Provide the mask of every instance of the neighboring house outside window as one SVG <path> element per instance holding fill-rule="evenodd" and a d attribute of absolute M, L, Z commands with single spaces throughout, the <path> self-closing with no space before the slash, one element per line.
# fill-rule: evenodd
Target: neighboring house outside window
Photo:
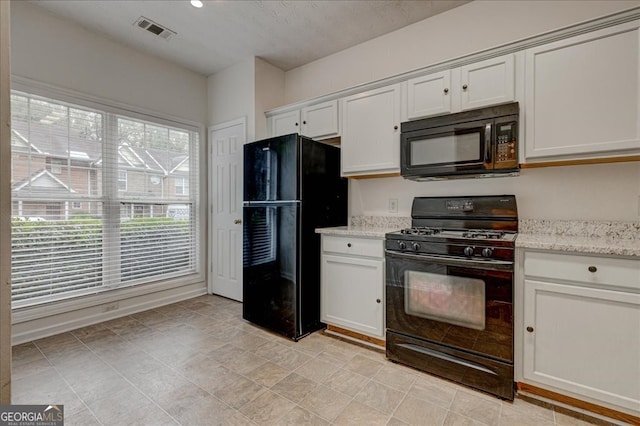
<path fill-rule="evenodd" d="M 81 209 L 81 202 L 74 202 L 76 201 L 72 202 L 72 208 L 75 209 Z"/>

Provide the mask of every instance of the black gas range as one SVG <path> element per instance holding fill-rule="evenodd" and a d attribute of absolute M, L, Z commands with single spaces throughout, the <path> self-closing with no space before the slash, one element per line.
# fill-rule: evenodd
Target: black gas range
<path fill-rule="evenodd" d="M 386 234 L 386 280 L 387 358 L 459 382 L 506 399 L 513 399 L 513 289 L 514 249 L 518 226 L 516 201 L 513 195 L 499 196 L 439 197 L 419 197 L 414 199 L 412 210 L 412 227 Z"/>

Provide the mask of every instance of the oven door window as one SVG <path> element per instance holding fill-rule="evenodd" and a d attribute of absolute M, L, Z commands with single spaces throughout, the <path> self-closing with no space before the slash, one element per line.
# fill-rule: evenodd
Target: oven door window
<path fill-rule="evenodd" d="M 485 330 L 485 282 L 480 279 L 454 276 L 415 271 L 405 271 L 405 310 L 406 314 L 434 320 L 478 330 Z"/>

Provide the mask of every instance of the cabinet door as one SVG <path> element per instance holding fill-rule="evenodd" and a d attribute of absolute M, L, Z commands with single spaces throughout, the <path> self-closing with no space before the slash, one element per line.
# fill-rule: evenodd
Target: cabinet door
<path fill-rule="evenodd" d="M 321 284 L 321 321 L 378 338 L 384 337 L 383 260 L 366 259 L 344 256 L 322 255 Z"/>
<path fill-rule="evenodd" d="M 640 115 L 639 22 L 636 21 L 526 50 L 526 144 L 525 159 L 546 159 L 550 157 L 558 157 L 567 159 L 630 154 L 640 152 Z"/>
<path fill-rule="evenodd" d="M 350 96 L 341 100 L 340 106 L 342 113 L 342 137 L 341 141 L 342 155 L 342 175 L 361 175 L 385 173 L 398 173 L 400 169 L 399 159 L 400 155 L 400 103 L 401 95 L 400 84 L 378 89 Z"/>
<path fill-rule="evenodd" d="M 288 112 L 269 117 L 269 126 L 270 136 L 274 137 L 294 133 L 300 133 L 300 113 L 299 109 L 294 111 Z"/>
<path fill-rule="evenodd" d="M 501 57 L 491 59 L 471 64 L 460 68 L 460 87 L 458 88 L 460 95 L 461 109 L 465 110 L 509 102 L 512 102 L 515 98 L 515 80 L 514 55 L 506 55 Z"/>
<path fill-rule="evenodd" d="M 525 303 L 524 326 L 529 330 L 524 330 L 524 379 L 573 393 L 578 396 L 584 396 L 640 412 L 640 294 L 620 292 L 531 280 L 525 280 L 524 299 Z"/>
<path fill-rule="evenodd" d="M 451 71 L 448 70 L 411 79 L 407 83 L 407 119 L 416 119 L 451 112 L 451 99 L 452 95 L 451 90 Z"/>
<path fill-rule="evenodd" d="M 337 100 L 334 100 L 303 108 L 301 111 L 302 127 L 302 134 L 307 137 L 317 139 L 336 136 L 339 135 L 338 114 L 338 105 Z"/>

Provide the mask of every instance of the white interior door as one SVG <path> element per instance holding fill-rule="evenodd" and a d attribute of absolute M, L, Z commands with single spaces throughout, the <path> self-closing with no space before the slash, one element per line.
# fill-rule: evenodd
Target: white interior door
<path fill-rule="evenodd" d="M 209 245 L 210 249 L 209 270 L 209 292 L 242 302 L 242 212 L 243 190 L 243 145 L 246 140 L 246 120 L 243 118 L 214 126 L 209 128 L 209 177 L 210 199 L 210 226 Z"/>

